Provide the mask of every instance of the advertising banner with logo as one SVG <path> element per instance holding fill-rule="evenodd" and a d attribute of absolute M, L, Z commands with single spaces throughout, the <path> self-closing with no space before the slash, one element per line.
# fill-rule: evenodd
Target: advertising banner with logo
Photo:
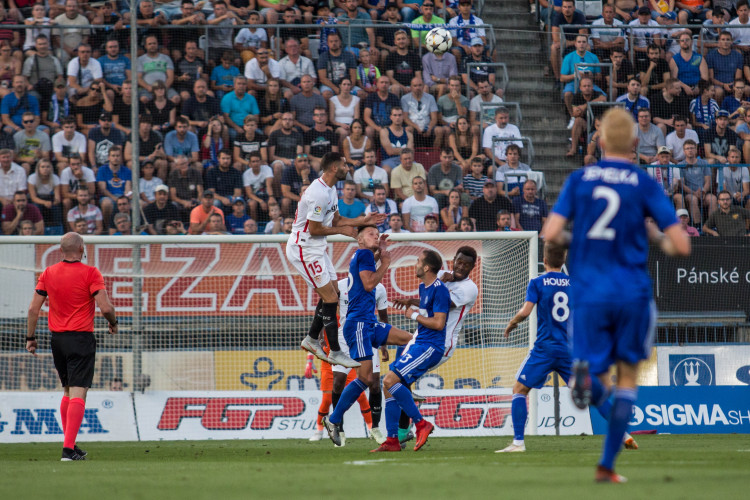
<path fill-rule="evenodd" d="M 660 386 L 686 386 L 690 387 L 705 386 L 732 386 L 750 384 L 750 346 L 730 345 L 726 346 L 666 346 L 657 348 L 658 366 L 658 377 Z"/>
<path fill-rule="evenodd" d="M 686 434 L 701 434 L 750 433 L 750 397 L 747 387 L 717 387 L 640 387 L 638 394 L 638 400 L 633 409 L 633 415 L 630 425 L 630 431 L 638 431 L 655 430 L 659 433 Z M 599 434 L 606 433 L 606 423 L 596 411 L 591 411 L 591 420 L 594 433 Z"/>
<path fill-rule="evenodd" d="M 59 412 L 62 391 L 52 393 L 28 392 L 4 393 L 0 401 L 0 443 L 59 442 L 61 446 L 64 437 Z M 138 437 L 131 393 L 122 392 L 90 391 L 87 396 L 86 407 L 77 442 L 96 441 L 137 441 Z"/>

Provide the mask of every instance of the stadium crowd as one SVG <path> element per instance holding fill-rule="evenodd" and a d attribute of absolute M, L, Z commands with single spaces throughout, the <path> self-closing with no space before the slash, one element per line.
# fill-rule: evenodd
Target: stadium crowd
<path fill-rule="evenodd" d="M 577 9 L 573 0 L 549 2 L 542 0 L 542 17 L 551 33 L 550 70 L 555 76 L 555 89 L 561 92 L 570 120 L 568 126 L 571 134 L 567 157 L 581 157 L 586 165 L 601 159 L 599 140 L 599 118 L 608 106 L 624 106 L 637 122 L 638 144 L 633 156 L 664 188 L 665 193 L 672 199 L 685 229 L 690 235 L 739 236 L 750 234 L 750 175 L 745 164 L 750 163 L 750 51 L 750 31 L 737 26 L 750 26 L 750 8 L 747 0 L 728 2 L 693 0 L 682 2 L 667 1 L 617 0 L 602 5 L 601 15 L 592 20 Z M 691 28 L 671 27 L 690 24 Z"/>
<path fill-rule="evenodd" d="M 132 16 L 125 2 L 68 0 L 52 4 L 9 0 L 8 9 L 0 9 L 0 25 L 25 24 L 25 29 L 0 29 L 0 88 L 2 123 L 0 134 L 0 198 L 4 234 L 53 234 L 70 230 L 92 234 L 223 234 L 288 233 L 300 194 L 317 178 L 321 156 L 332 150 L 345 154 L 351 172 L 338 186 L 341 212 L 350 218 L 374 209 L 392 215 L 381 229 L 396 232 L 540 229 L 548 209 L 525 173 L 530 167 L 521 162 L 522 141 L 492 143 L 492 136 L 519 138 L 520 130 L 510 122 L 492 64 L 494 55 L 471 0 L 455 0 L 446 6 L 433 0 L 394 3 L 340 0 L 267 1 L 263 0 L 139 2 L 137 14 L 139 57 L 131 62 L 127 26 Z M 452 26 L 453 48 L 444 54 L 424 50 L 425 30 L 404 28 L 403 22 Z M 138 135 L 140 174 L 138 181 L 143 227 L 133 228 L 131 223 L 133 136 Z M 135 92 L 139 101 L 137 130 L 131 130 L 131 99 Z M 138 89 L 131 87 L 131 71 L 137 71 Z M 281 22 L 280 29 L 257 26 Z M 165 25 L 185 26 L 180 29 L 165 29 Z M 437 15 L 447 11 L 449 22 Z M 205 30 L 204 24 L 223 27 Z"/>

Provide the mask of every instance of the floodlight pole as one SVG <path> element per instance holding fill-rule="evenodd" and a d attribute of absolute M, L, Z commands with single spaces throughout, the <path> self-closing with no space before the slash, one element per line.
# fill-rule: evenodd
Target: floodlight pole
<path fill-rule="evenodd" d="M 132 146 L 132 162 L 131 166 L 132 174 L 132 202 L 131 227 L 134 234 L 141 225 L 141 215 L 139 185 L 139 156 L 140 152 L 139 141 L 139 118 L 137 44 L 137 18 L 138 0 L 130 0 L 130 45 L 131 71 L 131 131 L 130 138 Z M 142 373 L 142 292 L 141 245 L 135 244 L 132 251 L 132 324 L 133 380 L 134 384 L 139 380 Z"/>

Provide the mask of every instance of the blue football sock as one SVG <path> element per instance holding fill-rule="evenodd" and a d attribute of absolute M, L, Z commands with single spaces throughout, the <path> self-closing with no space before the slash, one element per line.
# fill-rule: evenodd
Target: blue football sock
<path fill-rule="evenodd" d="M 401 412 L 401 409 L 397 401 L 394 398 L 390 397 L 385 399 L 385 413 L 387 437 L 398 437 L 399 433 L 398 423 Z"/>
<path fill-rule="evenodd" d="M 396 383 L 391 387 L 389 391 L 398 403 L 401 408 L 412 420 L 415 424 L 423 419 L 423 418 L 416 405 L 409 390 L 400 383 Z"/>
<path fill-rule="evenodd" d="M 615 396 L 609 421 L 608 432 L 604 444 L 600 465 L 610 470 L 614 470 L 614 461 L 622 446 L 623 438 L 628 426 L 632 413 L 632 407 L 637 398 L 637 393 L 636 389 L 622 388 L 615 389 Z"/>
<path fill-rule="evenodd" d="M 344 414 L 354 403 L 362 393 L 366 390 L 367 386 L 363 382 L 356 378 L 345 387 L 334 410 L 329 417 L 329 421 L 332 423 L 337 424 L 341 422 Z"/>
<path fill-rule="evenodd" d="M 523 394 L 514 394 L 513 396 L 511 410 L 513 427 L 514 429 L 514 441 L 523 441 L 526 422 L 528 413 L 527 406 L 527 397 Z"/>

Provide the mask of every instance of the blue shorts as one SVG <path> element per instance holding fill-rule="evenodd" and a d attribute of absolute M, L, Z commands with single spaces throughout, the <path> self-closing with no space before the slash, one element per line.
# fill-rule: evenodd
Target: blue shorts
<path fill-rule="evenodd" d="M 555 371 L 560 375 L 566 384 L 570 378 L 571 372 L 572 360 L 569 353 L 557 351 L 549 352 L 543 352 L 536 349 L 532 349 L 522 363 L 516 375 L 516 380 L 527 387 L 537 389 L 542 387 L 545 383 L 550 372 Z"/>
<path fill-rule="evenodd" d="M 350 350 L 350 357 L 356 361 L 360 361 L 364 359 L 371 359 L 373 354 L 373 348 L 377 348 L 386 344 L 391 325 L 379 322 L 369 322 L 345 321 L 343 328 L 343 332 L 344 338 Z"/>
<path fill-rule="evenodd" d="M 573 358 L 588 361 L 591 375 L 597 375 L 604 373 L 617 361 L 623 361 L 634 364 L 649 357 L 654 338 L 656 326 L 656 306 L 651 298 L 624 303 L 612 304 L 586 304 L 574 306 L 568 323 L 573 343 Z"/>
<path fill-rule="evenodd" d="M 402 382 L 407 385 L 411 384 L 432 368 L 441 362 L 444 352 L 444 347 L 438 348 L 430 345 L 422 344 L 413 344 L 394 362 L 390 366 L 390 370 L 398 375 Z"/>

